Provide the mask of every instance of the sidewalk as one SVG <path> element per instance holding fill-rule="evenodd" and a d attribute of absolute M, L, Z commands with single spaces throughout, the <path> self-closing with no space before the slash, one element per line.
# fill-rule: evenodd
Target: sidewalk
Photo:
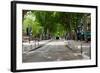
<path fill-rule="evenodd" d="M 27 52 L 35 50 L 41 47 L 47 43 L 51 41 L 52 40 L 43 40 L 41 41 L 37 42 L 39 41 L 34 42 L 36 41 L 30 41 L 30 43 L 28 42 L 23 42 L 22 45 L 22 53 L 27 53 Z"/>
<path fill-rule="evenodd" d="M 73 53 L 79 53 L 85 58 L 90 59 L 91 57 L 91 43 L 89 43 L 91 42 L 87 43 L 84 41 L 80 41 L 72 40 L 68 40 L 66 41 L 65 42 L 67 47 L 71 50 L 72 50 Z"/>

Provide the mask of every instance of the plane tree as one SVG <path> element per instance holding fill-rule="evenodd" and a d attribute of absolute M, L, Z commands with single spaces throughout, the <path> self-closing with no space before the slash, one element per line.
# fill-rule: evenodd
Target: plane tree
<path fill-rule="evenodd" d="M 25 10 L 24 15 L 25 13 L 23 23 L 24 27 L 23 25 L 24 29 L 22 30 L 26 31 L 27 29 L 25 28 L 31 28 L 32 31 L 32 35 L 33 37 L 36 36 L 40 37 L 40 35 L 42 39 L 49 39 L 51 35 L 51 37 L 55 36 L 53 37 L 60 36 L 67 36 L 67 34 L 70 34 L 71 39 L 73 35 L 73 32 L 74 30 L 74 34 L 75 32 L 74 36 L 76 37 L 77 35 L 75 35 L 76 34 L 77 34 L 77 29 L 77 28 L 81 21 L 85 13 L 77 13 L 67 12 L 63 12 L 47 11 L 38 11 L 30 10 L 26 12 Z"/>

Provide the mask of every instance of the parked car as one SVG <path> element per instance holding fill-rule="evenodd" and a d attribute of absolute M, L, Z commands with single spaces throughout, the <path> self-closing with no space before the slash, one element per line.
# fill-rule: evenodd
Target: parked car
<path fill-rule="evenodd" d="M 91 32 L 89 31 L 85 32 L 84 33 L 84 37 L 87 42 L 90 41 L 91 41 Z"/>
<path fill-rule="evenodd" d="M 57 35 L 56 40 L 59 40 L 59 37 Z"/>
<path fill-rule="evenodd" d="M 91 32 L 89 31 L 85 32 L 83 32 L 77 33 L 77 39 L 80 40 L 85 40 L 86 42 L 91 41 Z"/>

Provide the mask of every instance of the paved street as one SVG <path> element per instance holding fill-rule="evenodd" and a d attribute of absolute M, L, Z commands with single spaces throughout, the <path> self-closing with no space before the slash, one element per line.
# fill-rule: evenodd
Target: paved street
<path fill-rule="evenodd" d="M 22 57 L 23 59 L 21 60 L 25 63 L 32 62 L 40 62 L 53 61 L 57 61 L 72 60 L 77 60 L 88 59 L 82 55 L 81 54 L 79 49 L 77 52 L 70 49 L 65 45 L 68 43 L 68 42 L 64 40 L 53 40 L 47 43 L 43 46 L 33 51 L 27 52 L 28 53 L 23 53 Z"/>
<path fill-rule="evenodd" d="M 91 58 L 91 42 L 82 41 L 72 40 L 67 40 L 67 45 L 69 48 L 71 50 L 75 52 L 79 52 L 80 51 L 81 52 L 83 57 L 89 59 Z"/>
<path fill-rule="evenodd" d="M 39 47 L 42 46 L 52 40 L 43 40 L 41 41 L 30 41 L 30 43 L 28 42 L 23 42 L 23 46 L 22 51 L 24 53 L 28 53 L 30 50 L 34 50 Z"/>

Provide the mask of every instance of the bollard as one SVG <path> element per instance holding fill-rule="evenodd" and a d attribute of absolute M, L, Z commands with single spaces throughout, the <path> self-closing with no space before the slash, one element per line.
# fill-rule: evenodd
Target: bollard
<path fill-rule="evenodd" d="M 81 56 L 83 52 L 82 47 L 82 42 L 81 45 Z"/>

